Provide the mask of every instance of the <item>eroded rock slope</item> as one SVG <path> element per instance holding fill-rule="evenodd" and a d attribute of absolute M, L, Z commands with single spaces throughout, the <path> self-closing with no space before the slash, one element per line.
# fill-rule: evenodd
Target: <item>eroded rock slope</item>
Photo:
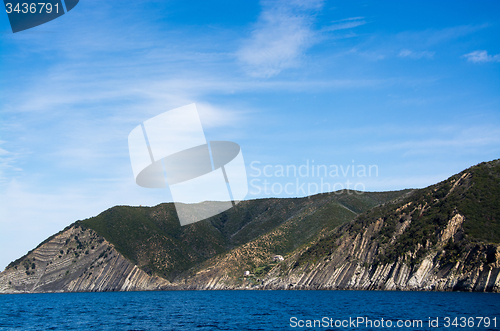
<path fill-rule="evenodd" d="M 77 225 L 73 225 L 45 242 L 22 258 L 10 264 L 4 272 L 0 273 L 0 293 L 25 293 L 58 292 L 105 291 L 154 290 L 160 289 L 168 285 L 168 281 L 161 278 L 149 275 L 126 259 L 107 241 L 90 229 L 83 229 Z"/>

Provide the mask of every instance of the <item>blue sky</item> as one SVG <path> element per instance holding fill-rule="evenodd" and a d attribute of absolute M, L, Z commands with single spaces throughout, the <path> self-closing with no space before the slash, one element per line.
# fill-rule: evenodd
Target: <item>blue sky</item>
<path fill-rule="evenodd" d="M 500 5 L 499 1 L 447 2 L 299 1 L 195 1 L 106 1 L 82 0 L 70 13 L 48 23 L 13 35 L 6 14 L 0 15 L 0 269 L 73 221 L 90 217 L 114 205 L 155 205 L 169 200 L 169 191 L 140 188 L 134 183 L 127 145 L 128 133 L 138 124 L 165 111 L 196 102 L 208 140 L 228 140 L 241 144 L 251 190 L 247 198 L 304 195 L 299 186 L 326 182 L 339 188 L 348 181 L 370 191 L 426 187 L 477 163 L 500 157 Z M 338 176 L 279 176 L 279 167 L 313 165 L 341 169 Z M 372 165 L 379 171 L 360 177 L 357 170 Z M 278 190 L 288 184 L 290 194 Z M 344 170 L 355 165 L 356 174 Z M 264 180 L 269 184 L 266 194 Z"/>

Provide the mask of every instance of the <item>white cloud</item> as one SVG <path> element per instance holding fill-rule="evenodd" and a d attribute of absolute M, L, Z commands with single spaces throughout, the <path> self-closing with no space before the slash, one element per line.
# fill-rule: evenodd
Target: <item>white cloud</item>
<path fill-rule="evenodd" d="M 316 32 L 312 27 L 315 11 L 321 8 L 322 3 L 318 1 L 291 1 L 267 1 L 262 4 L 264 8 L 254 29 L 251 36 L 236 54 L 250 76 L 257 77 L 270 77 L 276 75 L 285 69 L 297 66 L 300 58 L 308 48 L 315 43 Z"/>
<path fill-rule="evenodd" d="M 480 25 L 464 25 L 440 29 L 429 29 L 418 31 L 404 31 L 394 34 L 387 34 L 379 33 L 373 34 L 362 43 L 355 45 L 352 49 L 347 52 L 343 52 L 344 55 L 356 54 L 370 61 L 377 61 L 396 57 L 408 59 L 433 59 L 436 52 L 425 50 L 431 48 L 438 48 L 445 44 L 470 35 L 487 27 L 487 23 Z M 344 24 L 357 23 L 366 23 L 363 17 L 355 17 L 355 18 L 338 21 L 339 27 L 348 27 Z"/>
<path fill-rule="evenodd" d="M 416 59 L 427 58 L 429 59 L 433 57 L 435 53 L 435 52 L 424 51 L 418 52 L 413 51 L 408 49 L 403 49 L 399 52 L 398 57 Z"/>
<path fill-rule="evenodd" d="M 224 107 L 218 106 L 203 102 L 196 103 L 198 111 L 202 124 L 206 128 L 214 128 L 228 126 L 233 126 L 242 120 L 245 112 L 234 108 L 228 109 Z"/>
<path fill-rule="evenodd" d="M 360 16 L 356 17 L 351 17 L 338 20 L 332 21 L 332 23 L 337 23 L 349 21 L 359 21 L 364 19 L 364 17 Z"/>
<path fill-rule="evenodd" d="M 488 27 L 487 23 L 480 25 L 464 25 L 440 29 L 428 29 L 421 31 L 407 31 L 401 32 L 396 35 L 396 41 L 409 45 L 417 45 L 421 47 L 427 47 L 441 44 L 464 37 Z"/>
<path fill-rule="evenodd" d="M 363 17 L 352 17 L 354 18 L 349 18 L 336 21 L 332 22 L 334 23 L 338 23 L 324 28 L 323 27 L 322 31 L 334 31 L 348 29 L 360 26 L 366 24 L 367 22 L 363 20 Z"/>
<path fill-rule="evenodd" d="M 401 139 L 383 142 L 375 145 L 369 145 L 362 147 L 365 152 L 383 153 L 401 151 L 403 156 L 418 155 L 433 155 L 446 153 L 458 155 L 468 153 L 476 153 L 482 150 L 497 150 L 500 145 L 500 130 L 495 127 L 487 126 L 476 126 L 470 127 L 454 126 L 448 127 L 437 127 L 427 128 L 419 133 L 418 129 L 406 128 L 407 132 L 418 132 L 415 137 L 408 136 L 407 139 Z M 429 132 L 433 132 L 433 138 L 428 138 Z"/>
<path fill-rule="evenodd" d="M 367 51 L 361 51 L 356 48 L 353 48 L 348 51 L 343 53 L 343 55 L 347 55 L 356 54 L 369 61 L 377 61 L 385 59 L 387 56 L 384 52 L 378 51 L 371 51 L 365 50 Z"/>
<path fill-rule="evenodd" d="M 479 51 L 474 51 L 470 53 L 463 55 L 463 57 L 466 57 L 468 62 L 478 63 L 493 62 L 500 62 L 500 54 L 493 55 L 489 55 L 487 51 L 483 50 L 477 50 Z"/>
<path fill-rule="evenodd" d="M 0 147 L 0 186 L 11 178 L 18 177 L 21 173 L 24 170 L 17 165 L 17 164 L 22 157 L 27 155 L 25 153 L 17 152 L 19 153 L 14 153 Z M 5 141 L 0 141 L 0 144 L 5 143 Z"/>

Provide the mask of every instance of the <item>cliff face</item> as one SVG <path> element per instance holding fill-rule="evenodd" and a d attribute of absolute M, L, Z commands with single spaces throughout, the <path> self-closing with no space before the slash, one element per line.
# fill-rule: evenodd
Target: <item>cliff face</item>
<path fill-rule="evenodd" d="M 333 200 L 317 208 L 306 208 L 270 231 L 251 241 L 237 247 L 224 254 L 217 255 L 193 270 L 191 274 L 184 278 L 176 278 L 172 286 L 184 289 L 231 289 L 244 288 L 256 284 L 254 275 L 263 276 L 277 264 L 271 261 L 276 254 L 292 253 L 298 248 L 302 247 L 304 243 L 308 243 L 324 233 L 354 218 L 356 213 L 337 201 Z M 242 277 L 245 271 L 252 271 L 253 276 L 246 281 Z M 316 227 L 321 230 L 315 232 L 310 231 Z"/>
<path fill-rule="evenodd" d="M 335 227 L 354 218 L 358 212 L 365 211 L 381 203 L 399 196 L 408 191 L 369 193 L 358 195 L 353 193 L 321 194 L 305 198 L 263 199 L 243 201 L 234 207 L 220 214 L 205 220 L 185 226 L 180 226 L 173 203 L 166 203 L 151 207 L 115 206 L 94 217 L 76 223 L 83 227 L 92 229 L 113 244 L 117 251 L 148 274 L 155 274 L 170 281 L 183 276 L 191 269 L 198 267 L 208 260 L 254 240 L 292 219 L 302 219 L 302 228 L 296 228 L 295 233 L 287 233 L 289 239 L 282 240 L 283 246 L 279 248 L 280 254 L 289 253 L 299 245 L 307 242 L 321 230 Z M 331 204 L 344 206 L 339 214 L 335 211 L 322 219 L 315 216 L 323 207 Z M 345 217 L 345 210 L 356 210 Z M 308 220 L 303 219 L 304 215 L 310 215 Z"/>
<path fill-rule="evenodd" d="M 246 258 L 241 252 L 249 251 L 241 247 L 213 262 L 212 267 L 201 270 L 184 285 L 188 288 L 205 289 L 240 288 L 271 289 L 346 289 L 369 290 L 404 290 L 475 291 L 500 292 L 500 161 L 496 160 L 473 167 L 442 182 L 374 208 L 359 215 L 353 220 L 331 231 L 321 234 L 317 239 L 293 252 L 282 262 L 273 264 L 271 254 L 263 255 L 260 260 Z M 245 264 L 251 274 L 245 277 L 241 269 L 237 280 L 228 272 L 230 265 L 243 264 L 244 260 L 254 262 Z M 261 238 L 273 242 L 272 232 Z M 262 253 L 266 250 L 256 249 Z"/>
<path fill-rule="evenodd" d="M 500 292 L 500 159 L 472 167 L 442 182 L 420 190 L 361 194 L 346 192 L 319 195 L 300 199 L 267 199 L 244 201 L 231 210 L 204 221 L 180 228 L 171 203 L 153 207 L 114 207 L 94 218 L 77 222 L 47 240 L 34 250 L 8 266 L 0 275 L 0 293 L 196 289 L 322 289 L 478 291 Z M 277 254 L 285 256 L 283 260 L 272 258 Z"/>
<path fill-rule="evenodd" d="M 271 262 L 272 256 L 268 254 L 260 255 L 252 260 L 254 265 L 269 265 L 271 270 L 268 274 L 261 277 L 253 272 L 246 278 L 241 271 L 235 278 L 231 266 L 245 260 L 244 252 L 254 249 L 255 245 L 249 244 L 235 250 L 209 267 L 201 270 L 192 278 L 171 285 L 184 289 L 261 289 L 284 290 L 290 289 L 341 290 L 416 290 L 500 292 L 500 245 L 488 244 L 473 244 L 462 250 L 458 256 L 451 260 L 446 259 L 446 249 L 450 247 L 450 239 L 460 234 L 463 216 L 458 214 L 450 220 L 441 234 L 441 239 L 434 246 L 428 247 L 427 252 L 418 263 L 410 264 L 407 258 L 415 255 L 415 251 L 408 251 L 393 262 L 387 263 L 376 262 L 381 250 L 379 243 L 371 239 L 383 229 L 384 221 L 379 220 L 357 235 L 341 235 L 335 242 L 336 249 L 318 260 L 313 259 L 305 261 L 309 249 L 313 248 L 317 245 L 326 245 L 321 240 L 310 247 L 298 252 L 279 264 Z M 254 272 L 260 268 L 248 268 Z M 404 225 L 398 231 L 403 231 Z"/>
<path fill-rule="evenodd" d="M 82 228 L 74 225 L 53 237 L 19 260 L 12 263 L 0 275 L 0 293 L 26 293 L 59 292 L 104 291 L 153 290 L 164 288 L 169 282 L 161 278 L 150 276 L 119 254 L 111 244 L 91 230 Z"/>
<path fill-rule="evenodd" d="M 363 211 L 408 191 L 371 193 L 361 195 L 347 194 L 318 195 L 309 198 L 291 199 L 265 199 L 244 201 L 228 211 L 201 222 L 180 227 L 173 204 L 163 204 L 153 207 L 138 207 L 116 206 L 93 218 L 77 222 L 47 240 L 25 256 L 10 264 L 0 275 L 0 293 L 96 291 L 146 290 L 184 288 L 191 278 L 194 269 L 216 270 L 226 278 L 237 277 L 250 260 L 259 263 L 267 260 L 270 254 L 278 251 L 282 254 L 292 251 L 326 229 L 331 229 L 354 218 L 356 213 L 349 209 Z M 213 258 L 227 253 L 232 257 L 217 268 L 212 268 Z M 176 278 L 175 285 L 169 282 Z"/>
<path fill-rule="evenodd" d="M 380 232 L 384 224 L 383 220 L 379 220 L 360 233 L 354 236 L 344 236 L 336 241 L 337 247 L 332 253 L 323 258 L 318 262 L 311 261 L 299 263 L 302 254 L 298 254 L 276 268 L 265 278 L 259 288 L 268 289 L 346 289 L 369 290 L 432 290 L 445 291 L 458 290 L 463 291 L 500 292 L 500 246 L 491 244 L 474 244 L 462 249 L 459 256 L 452 260 L 445 260 L 446 250 L 449 245 L 448 236 L 456 236 L 461 229 L 460 224 L 464 217 L 457 213 L 449 222 L 439 242 L 427 248 L 427 252 L 418 263 L 410 264 L 406 258 L 415 255 L 416 251 L 407 251 L 394 262 L 386 263 L 377 263 L 377 258 L 380 253 L 380 247 L 378 242 L 371 239 Z"/>
<path fill-rule="evenodd" d="M 361 289 L 404 290 L 451 290 L 500 292 L 500 160 L 495 160 L 472 167 L 442 182 L 414 192 L 406 198 L 380 206 L 360 215 L 354 220 L 296 254 L 269 274 L 262 283 L 263 288 Z"/>

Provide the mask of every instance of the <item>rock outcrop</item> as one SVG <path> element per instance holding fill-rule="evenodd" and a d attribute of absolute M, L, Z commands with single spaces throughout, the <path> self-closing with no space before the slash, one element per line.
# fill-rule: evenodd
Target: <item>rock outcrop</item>
<path fill-rule="evenodd" d="M 273 262 L 270 252 L 261 248 L 256 251 L 265 255 L 250 254 L 243 246 L 213 261 L 210 268 L 201 270 L 183 285 L 188 288 L 205 289 L 243 288 L 268 289 L 418 290 L 500 292 L 500 177 L 500 160 L 475 166 L 440 183 L 412 193 L 359 215 L 354 220 L 320 236 L 309 244 L 288 255 L 285 261 L 277 263 Z M 227 272 L 235 269 L 230 267 L 241 263 L 248 260 L 249 275 L 245 275 L 241 267 L 237 279 Z M 267 239 L 272 242 L 272 237 L 268 234 L 258 239 Z M 241 259 L 235 258 L 235 253 L 240 258 L 246 253 L 252 256 Z M 266 269 L 271 270 L 265 274 L 258 272 Z"/>
<path fill-rule="evenodd" d="M 500 245 L 476 244 L 461 252 L 460 257 L 452 261 L 443 259 L 448 240 L 444 240 L 429 248 L 427 254 L 417 263 L 411 264 L 402 256 L 396 261 L 389 263 L 377 263 L 376 260 L 380 244 L 371 239 L 381 227 L 380 223 L 376 223 L 365 230 L 363 234 L 338 240 L 338 248 L 330 255 L 315 263 L 313 262 L 297 265 L 300 254 L 296 255 L 274 269 L 267 276 L 258 287 L 264 289 L 321 289 L 382 290 L 416 290 L 500 292 Z M 455 222 L 461 217 L 453 217 L 446 228 L 449 234 L 456 235 L 460 229 Z M 413 253 L 407 251 L 407 256 Z"/>
<path fill-rule="evenodd" d="M 242 273 L 237 280 L 228 273 L 228 269 L 219 266 L 235 263 L 237 259 L 235 253 L 227 255 L 209 268 L 201 270 L 191 278 L 172 285 L 180 289 L 214 290 L 229 289 L 301 290 L 400 290 L 500 292 L 500 245 L 488 244 L 475 244 L 460 253 L 461 257 L 451 261 L 444 258 L 446 254 L 445 248 L 449 245 L 449 240 L 459 234 L 462 229 L 460 225 L 463 219 L 462 215 L 456 214 L 449 222 L 443 233 L 442 240 L 428 250 L 427 254 L 418 263 L 412 264 L 403 256 L 410 256 L 413 252 L 408 252 L 396 261 L 389 263 L 377 263 L 380 246 L 373 238 L 382 229 L 383 221 L 379 220 L 356 236 L 341 236 L 336 242 L 338 248 L 318 261 L 313 260 L 301 263 L 301 258 L 307 253 L 307 248 L 300 251 L 289 257 L 284 262 L 274 263 L 270 254 L 266 263 L 274 267 L 268 274 L 260 278 L 252 274 L 245 278 Z"/>
<path fill-rule="evenodd" d="M 400 290 L 500 292 L 500 159 L 472 167 L 442 182 L 423 189 L 394 192 L 355 194 L 344 192 L 319 195 L 301 199 L 263 199 L 243 202 L 231 210 L 204 221 L 181 228 L 173 216 L 175 212 L 172 205 L 164 204 L 151 208 L 122 206 L 114 207 L 92 219 L 77 222 L 47 240 L 25 256 L 11 263 L 0 275 L 0 293 L 158 290 L 181 289 L 257 289 Z M 277 254 L 282 255 L 284 260 L 272 258 Z"/>
<path fill-rule="evenodd" d="M 4 272 L 0 273 L 0 293 L 27 293 L 60 292 L 109 291 L 157 290 L 166 287 L 169 282 L 161 278 L 149 275 L 126 259 L 107 241 L 90 229 L 83 229 L 77 225 L 73 225 L 45 242 L 22 258 L 10 264 Z"/>

